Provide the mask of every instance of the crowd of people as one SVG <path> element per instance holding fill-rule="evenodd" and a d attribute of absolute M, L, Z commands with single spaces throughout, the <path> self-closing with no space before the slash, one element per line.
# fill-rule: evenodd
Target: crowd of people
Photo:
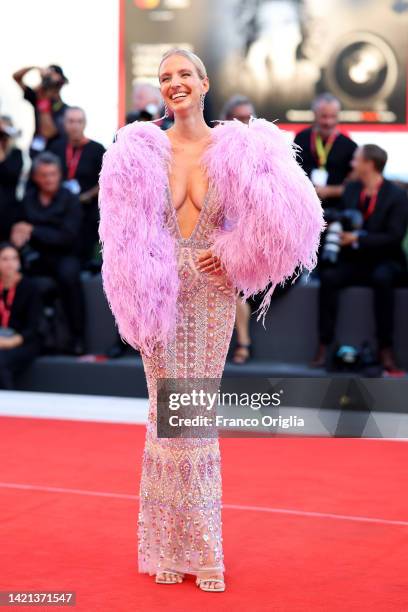
<path fill-rule="evenodd" d="M 328 228 L 322 242 L 316 274 L 319 279 L 319 345 L 311 365 L 317 367 L 328 366 L 329 349 L 334 339 L 340 289 L 356 285 L 373 287 L 374 309 L 379 353 L 378 360 L 382 368 L 391 373 L 400 373 L 393 351 L 394 315 L 394 288 L 408 284 L 407 257 L 402 246 L 408 227 L 408 199 L 406 191 L 384 177 L 383 173 L 387 160 L 387 152 L 377 145 L 369 143 L 359 146 L 339 129 L 340 101 L 330 93 L 322 93 L 313 101 L 314 124 L 296 134 L 294 141 L 298 147 L 298 160 L 314 185 L 324 207 Z M 251 343 L 249 321 L 253 304 L 239 302 L 237 306 L 237 342 L 233 358 L 236 363 L 243 363 L 251 357 Z M 222 118 L 247 122 L 255 112 L 253 103 L 243 96 L 237 96 L 226 102 Z M 288 290 L 294 285 L 289 282 L 281 289 Z"/>
<path fill-rule="evenodd" d="M 13 388 L 15 375 L 41 351 L 41 304 L 48 299 L 40 279 L 51 278 L 61 301 L 70 340 L 63 350 L 79 357 L 85 350 L 85 312 L 81 276 L 82 271 L 99 272 L 101 263 L 98 233 L 98 182 L 105 146 L 85 136 L 86 116 L 83 108 L 65 104 L 61 91 L 68 80 L 60 66 L 52 65 L 45 68 L 30 66 L 14 72 L 13 78 L 23 91 L 24 98 L 33 108 L 35 127 L 29 150 L 24 153 L 14 144 L 19 133 L 8 115 L 0 118 L 0 388 Z M 320 282 L 319 317 L 319 344 L 312 366 L 327 365 L 328 348 L 333 342 L 340 289 L 355 284 L 373 286 L 380 362 L 388 371 L 397 370 L 392 348 L 393 334 L 394 288 L 407 282 L 407 263 L 402 244 L 408 225 L 408 200 L 405 191 L 382 176 L 388 153 L 373 143 L 359 146 L 339 129 L 340 102 L 333 96 L 324 92 L 313 101 L 314 121 L 312 126 L 299 132 L 295 138 L 299 162 L 312 181 L 326 211 L 328 228 L 322 243 L 317 272 Z M 164 117 L 160 91 L 149 83 L 135 85 L 132 99 L 133 107 L 126 117 L 128 123 L 137 120 L 155 120 L 163 130 L 171 125 L 171 117 Z M 236 341 L 232 356 L 234 363 L 241 364 L 251 358 L 250 315 L 258 303 L 256 299 L 246 303 L 239 299 L 237 304 Z M 225 103 L 220 119 L 248 122 L 257 112 L 253 102 L 243 95 L 235 95 Z M 34 89 L 26 85 L 25 78 L 30 71 L 39 71 L 40 86 Z M 112 357 L 121 354 L 124 348 L 118 336 L 118 342 L 107 352 Z M 275 291 L 275 296 L 288 291 L 294 284 L 289 282 Z M 24 173 L 24 158 L 30 159 L 30 169 Z"/>
<path fill-rule="evenodd" d="M 56 280 L 60 288 L 73 339 L 73 351 L 78 354 L 82 353 L 84 328 L 82 299 L 79 280 L 81 271 L 95 265 L 98 258 L 98 181 L 105 147 L 85 136 L 86 122 L 85 112 L 79 106 L 68 106 L 61 97 L 61 90 L 68 81 L 60 66 L 52 65 L 44 69 L 33 67 L 22 68 L 12 76 L 23 91 L 24 97 L 33 107 L 35 126 L 34 133 L 28 153 L 31 161 L 29 173 L 25 177 L 24 193 L 22 198 L 16 199 L 16 189 L 22 176 L 23 154 L 13 143 L 18 133 L 9 117 L 1 117 L 0 128 L 1 139 L 0 176 L 0 231 L 2 240 L 7 240 L 19 250 L 23 269 L 29 276 L 49 275 Z M 39 70 L 42 84 L 35 90 L 25 84 L 25 75 L 32 70 Z"/>

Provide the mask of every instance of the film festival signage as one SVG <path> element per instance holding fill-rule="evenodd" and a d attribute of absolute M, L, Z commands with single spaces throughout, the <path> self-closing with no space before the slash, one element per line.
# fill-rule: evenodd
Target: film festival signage
<path fill-rule="evenodd" d="M 132 88 L 135 83 L 148 81 L 157 85 L 157 68 L 161 55 L 172 46 L 181 46 L 193 50 L 205 61 L 211 82 L 208 111 L 211 119 L 218 119 L 223 104 L 228 97 L 237 93 L 245 94 L 254 101 L 258 115 L 291 127 L 308 124 L 312 119 L 310 107 L 312 99 L 321 91 L 331 91 L 342 103 L 341 121 L 354 129 L 407 130 L 407 109 L 408 3 L 404 0 L 367 0 L 363 2 L 340 0 L 162 0 L 120 0 L 120 102 L 121 124 L 126 113 L 131 110 Z"/>

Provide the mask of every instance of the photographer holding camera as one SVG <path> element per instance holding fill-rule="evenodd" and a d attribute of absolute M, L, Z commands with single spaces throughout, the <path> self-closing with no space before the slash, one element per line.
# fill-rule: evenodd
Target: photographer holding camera
<path fill-rule="evenodd" d="M 58 284 L 71 334 L 72 354 L 81 355 L 84 351 L 84 300 L 80 278 L 80 260 L 78 252 L 78 241 L 80 234 L 82 218 L 82 210 L 78 197 L 61 185 L 61 167 L 59 159 L 50 152 L 45 152 L 34 158 L 32 172 L 34 187 L 30 187 L 19 205 L 15 223 L 12 228 L 10 240 L 20 251 L 24 268 L 29 275 L 51 276 Z"/>
<path fill-rule="evenodd" d="M 32 159 L 39 153 L 47 149 L 50 143 L 55 139 L 64 135 L 63 119 L 65 111 L 68 107 L 63 101 L 60 94 L 62 87 L 69 82 L 59 65 L 51 65 L 46 68 L 32 66 L 20 69 L 13 74 L 13 78 L 24 92 L 24 98 L 33 106 L 35 115 L 35 130 L 30 149 L 30 155 Z M 24 83 L 24 76 L 32 70 L 39 70 L 41 77 L 41 83 L 35 90 Z"/>
<path fill-rule="evenodd" d="M 164 130 L 168 129 L 173 123 L 172 119 L 169 117 L 159 119 L 164 111 L 163 100 L 159 88 L 148 82 L 139 81 L 134 86 L 132 92 L 132 109 L 126 114 L 126 125 L 135 121 L 150 121 L 154 120 L 159 127 Z"/>
<path fill-rule="evenodd" d="M 322 366 L 326 363 L 327 349 L 333 339 L 338 307 L 339 290 L 344 287 L 354 285 L 371 286 L 374 291 L 374 304 L 380 360 L 384 369 L 390 372 L 398 371 L 392 351 L 394 303 L 394 288 L 404 281 L 407 271 L 406 259 L 402 247 L 402 242 L 408 226 L 408 199 L 406 193 L 393 183 L 383 177 L 383 170 L 387 160 L 387 153 L 375 144 L 367 144 L 357 149 L 354 154 L 352 164 L 357 180 L 347 184 L 342 199 L 343 214 L 339 213 L 333 224 L 341 224 L 348 220 L 348 226 L 341 231 L 329 223 L 326 239 L 322 246 L 320 273 L 319 312 L 319 323 L 320 345 L 313 366 Z"/>
<path fill-rule="evenodd" d="M 21 150 L 14 146 L 14 138 L 19 135 L 19 131 L 14 128 L 11 118 L 7 116 L 0 116 L 0 241 L 8 240 L 15 210 L 16 202 L 16 189 L 20 176 L 23 165 L 23 159 Z"/>

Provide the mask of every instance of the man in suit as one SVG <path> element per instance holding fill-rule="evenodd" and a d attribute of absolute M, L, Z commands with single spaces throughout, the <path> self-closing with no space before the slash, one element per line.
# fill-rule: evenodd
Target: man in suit
<path fill-rule="evenodd" d="M 393 330 L 394 287 L 403 282 L 407 272 L 407 265 L 402 246 L 402 242 L 408 226 L 408 198 L 404 191 L 383 177 L 383 170 L 387 160 L 387 153 L 377 145 L 367 144 L 357 149 L 354 154 L 352 163 L 357 180 L 347 184 L 342 199 L 342 208 L 360 210 L 364 219 L 362 227 L 359 231 L 343 231 L 340 237 L 341 249 L 337 263 L 322 265 L 320 270 L 319 323 L 320 344 L 313 366 L 323 366 L 326 360 L 327 348 L 333 340 L 338 306 L 339 292 L 341 288 L 353 285 L 368 285 L 374 289 L 374 305 L 381 364 L 387 371 L 397 370 L 392 350 Z"/>

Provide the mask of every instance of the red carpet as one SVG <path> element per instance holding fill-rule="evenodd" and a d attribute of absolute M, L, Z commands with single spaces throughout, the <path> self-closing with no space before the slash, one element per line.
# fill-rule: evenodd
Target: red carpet
<path fill-rule="evenodd" d="M 154 585 L 153 578 L 136 573 L 137 550 L 136 531 L 138 501 L 129 496 L 137 495 L 144 433 L 144 426 L 20 418 L 1 418 L 0 590 L 74 590 L 77 595 L 77 607 L 28 607 L 34 610 L 67 609 L 88 612 L 124 612 L 154 610 L 182 611 L 233 610 L 252 611 L 397 612 L 408 611 L 408 444 L 402 442 L 336 439 L 222 439 L 224 499 L 223 521 L 227 588 L 225 593 L 210 594 L 199 591 L 191 578 L 180 586 Z M 4 485 L 31 485 L 35 489 L 10 487 Z M 40 487 L 77 490 L 46 491 Z M 12 611 L 20 607 L 1 607 Z"/>

